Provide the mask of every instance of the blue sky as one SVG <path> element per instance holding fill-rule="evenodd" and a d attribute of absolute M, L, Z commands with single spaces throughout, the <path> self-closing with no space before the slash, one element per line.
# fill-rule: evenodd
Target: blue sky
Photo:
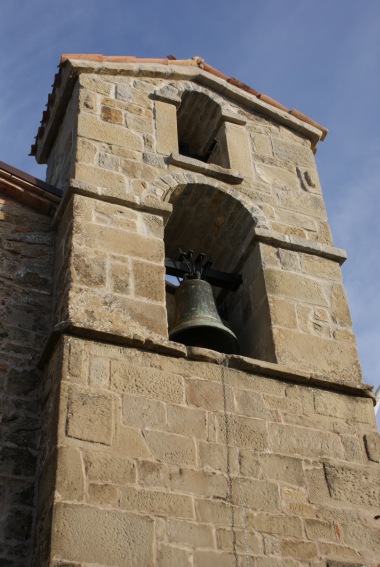
<path fill-rule="evenodd" d="M 380 292 L 379 229 L 380 119 L 379 100 L 380 80 L 380 0 L 269 0 L 259 2 L 255 0 L 195 0 L 188 2 L 169 0 L 154 1 L 106 0 L 2 0 L 0 28 L 0 160 L 44 179 L 44 167 L 38 166 L 28 154 L 35 135 L 61 53 L 101 53 L 107 55 L 135 55 L 139 57 L 164 57 L 169 54 L 186 59 L 198 54 L 211 65 L 280 101 L 288 107 L 298 109 L 330 129 L 327 139 L 321 144 L 316 158 L 334 238 L 335 245 L 347 249 L 349 257 L 343 269 L 345 285 L 349 300 L 366 383 L 380 385 Z"/>

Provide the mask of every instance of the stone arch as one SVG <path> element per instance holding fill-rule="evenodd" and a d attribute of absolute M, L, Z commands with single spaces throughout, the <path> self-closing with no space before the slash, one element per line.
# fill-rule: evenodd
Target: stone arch
<path fill-rule="evenodd" d="M 164 238 L 166 258 L 178 259 L 180 247 L 183 251 L 193 250 L 195 255 L 205 252 L 207 260 L 211 257 L 215 269 L 242 275 L 244 283 L 236 293 L 214 288 L 214 294 L 218 307 L 223 309 L 224 317 L 240 342 L 242 355 L 268 359 L 268 354 L 261 356 L 262 344 L 259 340 L 263 325 L 267 324 L 267 317 L 263 315 L 263 310 L 267 309 L 267 305 L 262 305 L 262 299 L 258 300 L 257 290 L 262 294 L 262 269 L 259 248 L 255 240 L 255 227 L 266 227 L 267 223 L 262 211 L 250 203 L 248 199 L 234 188 L 201 175 L 184 173 L 168 175 L 152 183 L 150 187 L 151 194 L 172 205 L 172 212 L 166 225 Z M 168 293 L 167 302 L 170 329 L 174 297 Z"/>

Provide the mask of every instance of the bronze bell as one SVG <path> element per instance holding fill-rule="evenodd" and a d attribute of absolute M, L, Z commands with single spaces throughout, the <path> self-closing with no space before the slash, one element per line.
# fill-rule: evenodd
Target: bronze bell
<path fill-rule="evenodd" d="M 210 349 L 228 354 L 236 354 L 240 351 L 237 339 L 233 332 L 224 325 L 220 318 L 215 304 L 211 285 L 207 282 L 198 278 L 196 279 L 190 279 L 181 282 L 175 293 L 176 305 L 174 325 L 169 334 L 170 339 L 188 346 L 196 346 Z"/>

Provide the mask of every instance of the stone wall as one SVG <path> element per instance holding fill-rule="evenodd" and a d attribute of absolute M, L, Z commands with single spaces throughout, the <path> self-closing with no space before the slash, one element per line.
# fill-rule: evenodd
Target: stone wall
<path fill-rule="evenodd" d="M 50 363 L 46 381 L 43 417 L 44 426 L 40 499 L 42 509 L 49 501 L 54 514 L 50 564 L 48 551 L 42 544 L 35 565 L 106 566 L 147 565 L 191 567 L 253 565 L 260 567 L 315 567 L 356 565 L 374 567 L 378 564 L 379 536 L 378 522 L 374 518 L 379 511 L 380 448 L 371 399 L 295 383 L 290 375 L 276 378 L 262 375 L 264 367 L 253 372 L 237 370 L 240 357 L 231 357 L 229 369 L 222 356 L 210 355 L 209 362 L 177 358 L 65 336 L 60 341 Z M 56 430 L 56 447 L 51 440 Z M 45 532 L 43 542 L 49 542 Z"/>
<path fill-rule="evenodd" d="M 0 230 L 1 244 L 0 277 L 2 290 L 0 311 L 1 311 L 0 350 L 1 356 L 0 379 L 0 564 L 9 567 L 29 566 L 32 550 L 32 531 L 34 519 L 35 492 L 34 488 L 39 441 L 40 415 L 39 391 L 42 373 L 36 369 L 36 365 L 50 327 L 51 291 L 53 255 L 53 239 L 51 229 L 51 219 L 48 215 L 37 212 L 15 200 L 1 194 L 0 205 Z"/>

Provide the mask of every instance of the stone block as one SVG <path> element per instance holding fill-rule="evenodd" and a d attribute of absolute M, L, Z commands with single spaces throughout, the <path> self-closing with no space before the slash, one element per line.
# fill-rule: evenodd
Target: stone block
<path fill-rule="evenodd" d="M 275 328 L 273 332 L 277 358 L 277 362 L 297 369 L 322 375 L 326 378 L 342 382 L 346 381 L 359 383 L 363 380 L 360 365 L 356 348 L 354 344 L 340 341 L 332 340 L 314 335 L 310 335 L 289 329 Z"/>
<path fill-rule="evenodd" d="M 259 456 L 254 452 L 247 450 L 239 450 L 239 462 L 240 474 L 247 477 L 254 478 L 261 478 L 262 473 L 260 467 Z M 231 460 L 234 465 L 236 457 L 236 451 L 231 447 L 229 454 L 230 462 Z"/>
<path fill-rule="evenodd" d="M 314 402 L 315 410 L 318 414 L 342 419 L 348 422 L 354 421 L 374 425 L 374 420 L 373 401 L 369 398 L 362 398 L 331 392 L 320 390 L 314 390 Z"/>
<path fill-rule="evenodd" d="M 140 115 L 136 115 L 135 113 L 126 113 L 125 118 L 125 124 L 127 128 L 135 132 L 144 133 L 144 139 L 147 134 L 153 135 L 153 127 L 152 118 Z"/>
<path fill-rule="evenodd" d="M 283 224 L 303 229 L 309 232 L 317 233 L 317 227 L 318 225 L 316 219 L 301 213 L 293 212 L 276 207 L 276 219 Z"/>
<path fill-rule="evenodd" d="M 123 114 L 120 109 L 119 109 L 112 107 L 106 106 L 102 106 L 101 109 L 101 119 L 107 122 L 109 122 L 115 124 L 122 124 L 123 122 Z"/>
<path fill-rule="evenodd" d="M 93 74 L 82 73 L 79 79 L 81 88 L 83 86 L 83 92 L 87 94 L 86 91 L 92 91 L 106 96 L 110 96 L 114 91 L 115 86 L 111 83 L 106 81 L 105 79 Z"/>
<path fill-rule="evenodd" d="M 227 551 L 234 551 L 245 555 L 248 549 L 248 554 L 261 554 L 263 551 L 262 539 L 260 535 L 247 529 L 246 531 L 233 529 L 219 528 L 217 531 L 217 547 L 222 550 Z M 244 559 L 242 564 L 244 566 Z"/>
<path fill-rule="evenodd" d="M 185 544 L 195 548 L 211 548 L 215 547 L 215 540 L 212 526 L 204 524 L 187 522 L 185 521 L 170 519 L 167 525 L 168 536 L 169 542 L 180 544 Z"/>
<path fill-rule="evenodd" d="M 155 101 L 155 116 L 156 126 L 157 148 L 157 152 L 165 155 L 169 155 L 172 153 L 178 153 L 178 143 L 177 122 L 176 107 L 174 105 L 159 101 Z"/>
<path fill-rule="evenodd" d="M 366 450 L 369 460 L 376 462 L 380 462 L 380 434 L 376 432 L 374 433 L 364 435 L 364 441 Z"/>
<path fill-rule="evenodd" d="M 378 527 L 374 527 L 358 524 L 343 524 L 344 538 L 346 544 L 360 551 L 360 555 L 373 561 L 378 561 L 380 546 L 380 532 Z"/>
<path fill-rule="evenodd" d="M 237 505 L 242 505 L 255 511 L 261 510 L 259 511 L 274 512 L 279 511 L 280 507 L 279 488 L 277 483 L 268 481 L 244 478 L 233 480 L 233 503 Z"/>
<path fill-rule="evenodd" d="M 204 500 L 200 499 L 196 501 L 196 519 L 201 522 L 212 524 L 215 526 L 225 526 L 229 527 L 233 526 L 236 528 L 241 527 L 241 513 L 239 508 L 228 503 L 212 500 Z"/>
<path fill-rule="evenodd" d="M 147 487 L 154 487 L 167 489 L 169 490 L 171 486 L 171 479 L 172 469 L 165 465 L 161 463 L 152 461 L 138 461 L 138 479 L 140 484 Z"/>
<path fill-rule="evenodd" d="M 176 494 L 169 492 L 138 489 L 131 487 L 120 487 L 120 507 L 128 510 L 163 516 L 171 516 L 177 518 L 194 519 L 194 512 L 193 499 L 189 496 L 181 494 Z"/>
<path fill-rule="evenodd" d="M 167 427 L 170 432 L 196 438 L 197 440 L 206 439 L 207 435 L 207 427 L 206 429 L 207 421 L 206 412 L 199 408 L 189 408 L 184 406 L 174 405 L 166 405 L 167 417 Z"/>
<path fill-rule="evenodd" d="M 289 271 L 296 272 L 300 271 L 300 255 L 296 252 L 289 250 L 279 248 L 278 253 L 281 265 L 284 270 Z"/>
<path fill-rule="evenodd" d="M 261 533 L 266 533 L 288 537 L 301 538 L 303 533 L 303 527 L 301 519 L 295 516 L 267 514 L 258 514 L 256 515 L 249 515 L 247 521 L 249 526 Z"/>
<path fill-rule="evenodd" d="M 103 388 L 108 389 L 110 381 L 110 361 L 106 359 L 100 358 L 91 357 L 89 361 L 89 386 L 96 388 Z"/>
<path fill-rule="evenodd" d="M 54 527 L 52 538 L 52 556 L 59 557 L 68 561 L 77 561 L 108 565 L 148 565 L 153 564 L 153 521 L 149 518 L 123 511 L 105 510 L 84 505 L 58 504 L 55 506 Z"/>
<path fill-rule="evenodd" d="M 256 172 L 258 177 L 262 182 L 279 187 L 284 187 L 295 190 L 299 190 L 300 185 L 296 174 L 285 169 L 284 169 L 270 165 L 256 163 L 255 166 Z"/>
<path fill-rule="evenodd" d="M 113 449 L 117 451 L 122 451 L 124 456 L 127 458 L 151 458 L 152 454 L 144 438 L 141 433 L 141 431 L 132 427 L 122 426 L 117 426 L 113 442 Z"/>
<path fill-rule="evenodd" d="M 338 435 L 329 432 L 321 431 L 317 434 L 315 430 L 281 424 L 268 423 L 270 445 L 273 451 L 278 454 L 282 454 L 292 456 L 297 455 L 304 457 L 317 459 L 322 457 L 343 458 L 344 454 Z"/>
<path fill-rule="evenodd" d="M 80 236 L 82 245 L 91 246 L 99 251 L 116 254 L 126 257 L 133 257 L 157 263 L 163 262 L 163 244 L 161 240 L 142 236 L 121 230 L 115 227 L 92 225 L 88 225 L 82 228 Z"/>
<path fill-rule="evenodd" d="M 272 156 L 273 154 L 272 146 L 270 137 L 265 135 L 259 134 L 254 134 L 253 139 L 253 149 L 255 154 L 263 155 Z"/>
<path fill-rule="evenodd" d="M 104 392 L 101 393 L 95 390 L 72 388 L 69 394 L 67 410 L 67 423 L 66 430 L 69 437 L 102 444 L 109 445 L 112 443 L 113 431 L 113 408 L 114 400 L 112 395 Z"/>
<path fill-rule="evenodd" d="M 227 142 L 229 164 L 229 168 L 240 173 L 245 177 L 250 179 L 253 177 L 252 162 L 249 140 L 247 132 L 245 128 L 239 125 L 228 122 L 225 122 L 222 127 L 225 129 L 225 134 Z"/>
<path fill-rule="evenodd" d="M 267 290 L 269 294 L 295 300 L 306 302 L 313 305 L 328 306 L 328 302 L 324 287 L 314 279 L 309 278 L 301 275 L 273 269 L 269 267 L 264 273 Z"/>
<path fill-rule="evenodd" d="M 342 278 L 341 269 L 338 263 L 328 259 L 312 255 L 306 254 L 301 254 L 302 269 L 304 273 L 310 276 L 314 276 L 319 278 L 323 278 L 337 282 L 341 282 Z"/>
<path fill-rule="evenodd" d="M 339 284 L 333 286 L 331 302 L 331 312 L 333 321 L 339 325 L 348 326 L 352 326 L 351 318 L 346 297 L 343 286 Z"/>
<path fill-rule="evenodd" d="M 236 404 L 236 410 L 238 414 L 256 418 L 266 419 L 270 421 L 275 421 L 276 419 L 277 413 L 268 408 L 264 405 L 263 396 L 262 394 L 248 390 L 238 389 L 235 394 Z"/>
<path fill-rule="evenodd" d="M 225 500 L 227 498 L 229 488 L 227 479 L 223 474 L 212 472 L 207 472 L 180 467 L 179 470 L 171 473 L 171 485 L 173 490 L 193 494 L 199 497 L 221 499 Z"/>
<path fill-rule="evenodd" d="M 306 482 L 308 489 L 309 502 L 313 504 L 326 504 L 331 505 L 331 498 L 329 490 L 327 485 L 324 468 L 321 466 L 316 467 L 305 470 L 305 474 Z"/>
<path fill-rule="evenodd" d="M 73 249 L 70 264 L 72 281 L 80 285 L 83 285 L 91 287 L 104 287 L 106 282 L 106 274 L 107 256 L 103 253 L 99 253 L 92 248 L 76 245 Z"/>
<path fill-rule="evenodd" d="M 287 187 L 283 187 L 277 190 L 278 196 L 278 202 L 280 207 L 295 212 L 321 220 L 326 220 L 326 211 L 324 202 L 321 196 L 305 192 L 291 190 Z M 296 183 L 299 184 L 298 177 Z M 285 172 L 290 176 L 289 172 Z"/>
<path fill-rule="evenodd" d="M 225 418 L 219 415 L 218 416 L 217 424 L 218 428 L 217 433 L 219 442 L 234 445 L 236 439 L 238 446 L 249 449 L 251 451 L 262 451 L 268 448 L 268 436 L 266 422 L 263 420 L 240 416 L 236 416 L 234 420 L 229 416 L 226 424 Z"/>
<path fill-rule="evenodd" d="M 342 466 L 325 463 L 325 473 L 328 486 L 331 497 L 337 500 L 353 504 L 364 507 L 380 507 L 380 470 L 376 467 L 372 468 L 348 466 L 349 465 Z"/>
<path fill-rule="evenodd" d="M 228 448 L 224 445 L 215 443 L 199 441 L 198 444 L 198 453 L 199 465 L 202 469 L 220 471 L 229 474 L 237 474 L 236 460 L 235 458 L 234 449 Z"/>
<path fill-rule="evenodd" d="M 113 291 L 125 295 L 132 295 L 131 270 L 128 262 L 111 262 L 109 268 L 108 277 L 110 286 Z"/>
<path fill-rule="evenodd" d="M 118 194 L 126 194 L 126 184 L 125 177 L 120 173 L 114 172 L 107 169 L 81 163 L 77 163 L 75 167 L 75 171 L 74 175 L 76 180 L 91 184 L 95 187 L 105 187 L 112 192 L 114 191 Z"/>
<path fill-rule="evenodd" d="M 143 298 L 152 301 L 164 303 L 165 299 L 165 270 L 164 266 L 156 264 L 134 260 L 132 264 L 134 287 L 134 292 L 135 296 Z"/>
<path fill-rule="evenodd" d="M 96 163 L 95 162 L 98 150 L 96 144 L 91 143 L 91 142 L 84 138 L 79 137 L 77 140 L 76 155 L 76 161 L 92 165 Z"/>
<path fill-rule="evenodd" d="M 82 501 L 84 496 L 84 482 L 85 484 L 84 472 L 81 454 L 77 448 L 71 447 L 64 447 L 62 446 L 57 449 L 58 453 L 56 473 L 55 496 L 56 500 Z"/>
<path fill-rule="evenodd" d="M 268 454 L 260 456 L 260 465 L 265 478 L 279 481 L 294 485 L 304 485 L 304 474 L 301 460 L 289 457 Z"/>
<path fill-rule="evenodd" d="M 127 425 L 143 428 L 152 428 L 161 429 L 165 428 L 166 422 L 166 417 L 165 404 L 156 400 L 143 398 L 137 396 L 123 395 L 123 423 Z"/>
<path fill-rule="evenodd" d="M 117 391 L 165 402 L 173 404 L 181 404 L 184 400 L 184 388 L 182 376 L 154 368 L 142 367 L 118 361 L 111 361 L 111 387 Z"/>
<path fill-rule="evenodd" d="M 344 567 L 351 567 L 351 562 L 357 560 L 361 560 L 361 556 L 357 551 L 350 547 L 343 545 L 338 545 L 333 543 L 321 542 L 320 541 L 319 546 L 321 555 L 329 557 L 333 559 L 339 559 L 348 561 L 348 563 L 344 563 Z M 363 567 L 363 564 L 360 566 Z"/>
<path fill-rule="evenodd" d="M 168 545 L 161 545 L 158 550 L 157 557 L 157 567 L 173 567 L 174 565 L 177 567 L 192 567 L 192 563 L 189 551 Z"/>
<path fill-rule="evenodd" d="M 186 382 L 186 399 L 187 403 L 209 410 L 223 410 L 224 404 L 224 398 L 223 387 L 221 383 L 211 382 L 203 380 L 187 379 Z"/>
<path fill-rule="evenodd" d="M 332 523 L 319 520 L 315 519 L 305 519 L 305 526 L 307 537 L 311 540 L 317 541 L 324 540 L 336 542 L 337 541 L 337 537 L 334 526 Z"/>
<path fill-rule="evenodd" d="M 160 461 L 171 464 L 190 465 L 196 465 L 196 453 L 194 440 L 188 437 L 156 431 L 149 431 L 147 430 L 142 433 L 154 457 Z"/>
<path fill-rule="evenodd" d="M 141 136 L 128 130 L 126 127 L 101 121 L 94 115 L 89 114 L 80 114 L 78 117 L 78 135 L 84 138 L 93 140 L 109 144 L 113 144 L 134 150 L 141 151 L 143 150 L 143 141 Z"/>
<path fill-rule="evenodd" d="M 204 550 L 195 550 L 194 557 L 197 565 L 204 567 L 215 567 L 216 565 L 219 567 L 236 567 L 236 559 L 235 554 L 231 553 L 219 552 Z"/>
<path fill-rule="evenodd" d="M 136 479 L 136 467 L 134 461 L 124 457 L 125 456 L 117 456 L 113 454 L 96 451 L 85 451 L 83 454 L 83 460 L 87 477 L 90 482 L 122 484 L 130 483 L 134 483 Z"/>
<path fill-rule="evenodd" d="M 90 483 L 87 490 L 87 502 L 91 504 L 100 505 L 110 507 L 118 507 L 118 490 L 116 486 L 110 484 Z"/>
<path fill-rule="evenodd" d="M 308 166 L 313 172 L 315 169 L 315 162 L 313 154 L 310 148 L 300 144 L 291 143 L 280 138 L 276 137 L 272 137 L 273 152 L 275 157 L 277 157 L 294 165 Z"/>
<path fill-rule="evenodd" d="M 288 556 L 293 557 L 300 561 L 304 561 L 316 559 L 320 557 L 318 549 L 316 543 L 312 542 L 301 541 L 287 540 L 283 539 L 280 544 L 280 551 L 283 556 Z"/>
<path fill-rule="evenodd" d="M 357 437 L 345 435 L 341 435 L 341 440 L 345 453 L 345 457 L 347 461 L 355 462 L 362 464 L 363 462 L 363 451 L 362 446 Z"/>

